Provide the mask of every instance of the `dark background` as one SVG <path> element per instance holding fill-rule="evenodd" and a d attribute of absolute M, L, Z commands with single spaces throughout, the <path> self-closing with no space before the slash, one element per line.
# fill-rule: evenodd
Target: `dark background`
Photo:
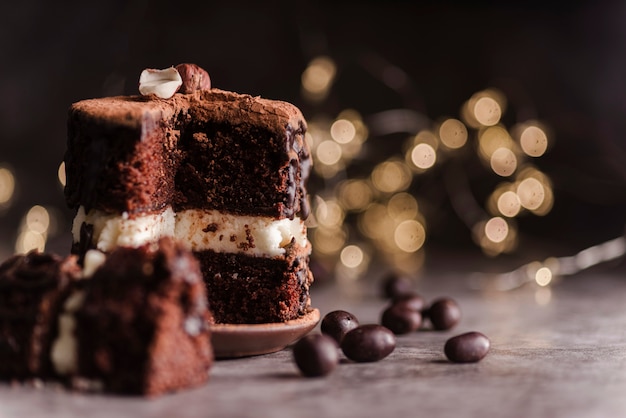
<path fill-rule="evenodd" d="M 495 86 L 505 91 L 512 105 L 506 116 L 513 122 L 535 117 L 551 127 L 553 145 L 548 154 L 535 162 L 553 181 L 556 205 L 547 217 L 528 217 L 519 222 L 527 243 L 564 254 L 622 235 L 626 216 L 626 24 L 626 3 L 622 1 L 580 1 L 559 5 L 548 2 L 490 3 L 393 1 L 369 2 L 191 2 L 118 1 L 98 2 L 50 2 L 27 0 L 0 5 L 0 164 L 11 166 L 19 187 L 11 206 L 0 212 L 0 255 L 12 251 L 20 218 L 35 203 L 59 209 L 62 234 L 50 239 L 49 249 L 65 253 L 69 248 L 68 229 L 72 215 L 65 207 L 56 172 L 65 148 L 67 110 L 71 103 L 82 99 L 117 94 L 136 94 L 139 74 L 146 67 L 163 68 L 182 62 L 195 62 L 209 71 L 214 87 L 294 102 L 307 117 L 322 112 L 334 114 L 347 107 L 357 108 L 365 117 L 381 110 L 407 107 L 434 119 L 444 116 L 458 117 L 459 106 L 476 91 Z M 339 72 L 330 99 L 313 107 L 300 96 L 300 77 L 308 62 L 323 53 L 336 61 Z M 445 228 L 429 230 L 429 246 L 473 246 L 467 230 L 453 215 Z M 400 92 L 385 84 L 376 69 L 387 66 L 399 68 L 410 78 Z M 469 173 L 471 184 L 480 200 L 481 187 L 496 180 L 481 173 Z M 386 150 L 397 145 L 390 138 L 370 138 L 371 146 Z"/>

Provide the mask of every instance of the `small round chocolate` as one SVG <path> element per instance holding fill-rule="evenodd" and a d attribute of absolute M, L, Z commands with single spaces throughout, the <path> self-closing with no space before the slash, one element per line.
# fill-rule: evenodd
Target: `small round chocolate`
<path fill-rule="evenodd" d="M 325 376 L 333 371 L 339 363 L 339 358 L 338 345 L 331 337 L 320 334 L 309 334 L 298 341 L 293 348 L 293 356 L 296 364 L 304 376 L 313 377 Z"/>
<path fill-rule="evenodd" d="M 185 94 L 189 94 L 199 90 L 211 90 L 211 82 L 210 77 L 207 71 L 195 64 L 187 63 L 182 63 L 175 67 L 181 76 L 182 82 L 179 91 Z"/>
<path fill-rule="evenodd" d="M 377 324 L 366 324 L 358 327 L 346 334 L 342 342 L 341 347 L 344 354 L 351 360 L 358 362 L 373 362 L 381 360 L 389 355 L 395 349 L 396 343 L 396 338 L 392 331 L 387 328 Z"/>
<path fill-rule="evenodd" d="M 384 310 L 381 317 L 381 324 L 392 331 L 396 335 L 405 334 L 415 331 L 421 326 L 422 320 L 421 313 L 417 310 L 408 308 L 402 304 L 393 304 Z"/>
<path fill-rule="evenodd" d="M 427 314 L 434 329 L 439 330 L 449 330 L 458 324 L 461 318 L 461 311 L 456 301 L 450 298 L 441 298 L 432 302 L 432 303 L 428 309 Z"/>
<path fill-rule="evenodd" d="M 399 275 L 395 273 L 390 273 L 383 279 L 382 284 L 382 293 L 385 298 L 392 299 L 411 294 L 413 293 L 412 287 L 412 283 L 407 277 Z"/>
<path fill-rule="evenodd" d="M 354 329 L 359 326 L 359 320 L 352 314 L 342 310 L 336 310 L 327 314 L 323 319 L 320 326 L 322 333 L 332 337 L 340 345 L 346 333 Z"/>
<path fill-rule="evenodd" d="M 420 312 L 424 311 L 427 306 L 425 299 L 421 295 L 412 292 L 392 299 L 393 305 L 397 305 L 402 306 L 408 309 L 413 310 Z"/>
<path fill-rule="evenodd" d="M 447 358 L 452 362 L 463 363 L 477 362 L 484 358 L 490 349 L 490 340 L 483 334 L 479 332 L 469 332 L 451 338 L 445 343 L 444 352 Z"/>

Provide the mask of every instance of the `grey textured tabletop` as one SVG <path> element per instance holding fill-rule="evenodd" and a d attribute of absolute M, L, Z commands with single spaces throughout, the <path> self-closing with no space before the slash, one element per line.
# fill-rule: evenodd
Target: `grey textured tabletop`
<path fill-rule="evenodd" d="M 289 349 L 263 356 L 217 361 L 212 370 L 210 382 L 203 387 L 150 400 L 140 398 L 79 394 L 52 387 L 0 386 L 0 417 L 211 417 L 372 417 L 424 416 L 435 417 L 626 417 L 626 283 L 620 266 L 582 273 L 547 288 L 531 286 L 507 292 L 468 289 L 468 275 L 460 272 L 426 273 L 415 288 L 426 297 L 449 296 L 456 298 L 464 312 L 462 322 L 450 332 L 422 331 L 398 337 L 396 350 L 381 362 L 357 364 L 344 360 L 332 374 L 323 378 L 304 378 L 298 372 Z M 386 302 L 378 296 L 374 280 L 338 284 L 319 284 L 313 292 L 313 303 L 324 314 L 335 309 L 351 310 L 363 323 L 377 322 Z M 481 331 L 492 340 L 491 352 L 480 362 L 471 364 L 449 364 L 443 353 L 443 344 L 453 335 L 472 330 Z"/>

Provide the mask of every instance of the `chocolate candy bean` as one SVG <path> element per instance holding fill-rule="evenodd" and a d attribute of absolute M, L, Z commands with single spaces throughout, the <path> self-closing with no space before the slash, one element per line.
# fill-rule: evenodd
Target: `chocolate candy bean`
<path fill-rule="evenodd" d="M 324 317 L 321 323 L 321 332 L 331 337 L 339 344 L 341 344 L 341 342 L 346 333 L 354 329 L 359 326 L 358 319 L 351 313 L 341 310 L 337 310 L 329 313 Z"/>
<path fill-rule="evenodd" d="M 297 366 L 304 376 L 311 377 L 315 377 L 327 375 L 335 369 L 339 361 L 338 345 L 331 337 L 320 334 L 309 334 L 298 341 L 293 348 L 293 355 Z"/>
<path fill-rule="evenodd" d="M 453 299 L 447 298 L 440 298 L 433 302 L 429 308 L 427 314 L 434 329 L 439 330 L 448 330 L 457 325 L 461 318 L 461 311 L 457 303 Z"/>
<path fill-rule="evenodd" d="M 391 306 L 384 310 L 381 319 L 381 324 L 385 327 L 389 329 L 395 334 L 406 334 L 417 330 L 420 326 L 422 322 L 422 318 L 421 314 L 418 310 L 410 309 L 405 304 L 399 303 Z"/>
<path fill-rule="evenodd" d="M 411 310 L 422 312 L 426 307 L 426 302 L 424 298 L 420 295 L 416 293 L 408 293 L 392 299 L 393 305 L 399 305 Z"/>
<path fill-rule="evenodd" d="M 451 338 L 445 343 L 444 350 L 445 355 L 450 361 L 460 363 L 476 362 L 479 361 L 486 356 L 490 348 L 490 340 L 483 334 L 479 332 L 469 332 Z"/>
<path fill-rule="evenodd" d="M 406 277 L 392 273 L 385 277 L 382 283 L 382 292 L 384 297 L 392 299 L 395 298 L 412 293 L 412 282 Z"/>
<path fill-rule="evenodd" d="M 371 362 L 378 361 L 386 357 L 395 349 L 396 343 L 396 339 L 392 331 L 385 327 L 375 324 L 369 324 L 360 326 L 347 333 L 342 342 L 341 347 L 345 355 L 350 359 L 357 362 Z"/>

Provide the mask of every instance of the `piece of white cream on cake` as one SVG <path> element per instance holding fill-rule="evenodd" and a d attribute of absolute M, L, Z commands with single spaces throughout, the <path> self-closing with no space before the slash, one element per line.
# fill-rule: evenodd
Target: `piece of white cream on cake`
<path fill-rule="evenodd" d="M 93 242 L 98 250 L 107 252 L 118 246 L 135 247 L 154 242 L 163 237 L 170 236 L 187 245 L 193 251 L 212 251 L 224 253 L 245 253 L 253 256 L 266 257 L 274 257 L 284 255 L 286 247 L 293 241 L 304 248 L 307 244 L 307 233 L 304 221 L 297 217 L 290 219 L 277 219 L 266 217 L 225 214 L 215 210 L 185 210 L 175 213 L 170 206 L 160 213 L 144 215 L 131 218 L 123 214 L 111 214 L 96 210 L 92 210 L 87 213 L 81 205 L 74 220 L 72 231 L 74 242 L 79 242 L 82 223 L 93 226 Z"/>

